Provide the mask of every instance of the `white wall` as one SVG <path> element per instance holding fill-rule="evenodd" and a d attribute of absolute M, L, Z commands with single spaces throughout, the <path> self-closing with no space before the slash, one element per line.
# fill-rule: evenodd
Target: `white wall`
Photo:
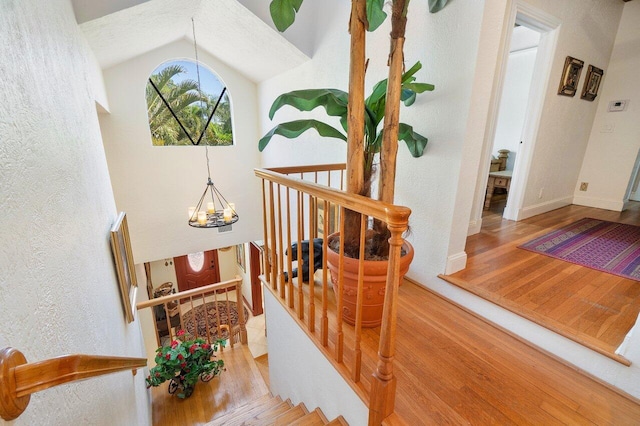
<path fill-rule="evenodd" d="M 625 193 L 640 146 L 640 85 L 637 80 L 640 63 L 640 28 L 638 24 L 640 17 L 640 3 L 636 1 L 625 4 L 614 47 L 608 67 L 604 68 L 604 75 L 598 98 L 597 111 L 590 134 L 589 142 L 578 181 L 575 186 L 574 203 L 582 205 L 618 210 L 622 209 Z M 630 99 L 626 111 L 621 112 L 608 112 L 609 101 Z M 589 182 L 587 192 L 579 191 L 579 182 Z M 606 132 L 609 127 L 612 132 Z"/>
<path fill-rule="evenodd" d="M 3 100 L 0 104 L 0 206 L 3 216 L 0 226 L 0 312 L 0 348 L 10 346 L 21 350 L 29 361 L 37 361 L 66 354 L 81 353 L 138 357 L 144 355 L 139 322 L 126 324 L 109 242 L 109 230 L 117 214 L 98 125 L 93 82 L 94 60 L 76 24 L 69 0 L 38 1 L 34 0 L 0 1 L 0 90 Z M 30 405 L 14 425 L 53 424 L 105 424 L 151 424 L 150 402 L 142 371 L 135 376 L 127 371 L 85 381 L 60 386 L 32 395 Z"/>
<path fill-rule="evenodd" d="M 526 44 L 520 39 L 535 37 L 539 40 L 539 33 L 522 26 L 513 29 L 510 53 L 506 72 L 496 127 L 496 132 L 493 144 L 492 154 L 497 158 L 499 149 L 506 149 L 510 150 L 506 170 L 512 170 L 519 147 L 523 128 L 528 100 L 537 52 L 537 39 L 532 46 L 530 42 Z"/>
<path fill-rule="evenodd" d="M 259 181 L 254 177 L 253 168 L 258 166 L 259 156 L 256 147 L 258 138 L 256 108 L 257 101 L 255 84 L 204 51 L 199 52 L 200 60 L 213 69 L 227 86 L 232 105 L 235 146 L 209 148 L 212 179 L 227 200 L 235 203 L 240 219 L 233 227 L 233 232 L 220 233 L 215 229 L 198 229 L 187 226 L 187 207 L 196 205 L 206 186 L 207 178 L 205 148 L 201 146 L 152 147 L 144 94 L 148 77 L 159 64 L 168 60 L 193 56 L 193 44 L 180 40 L 104 71 L 111 114 L 101 115 L 100 121 L 117 207 L 128 214 L 133 252 L 136 263 L 155 260 L 227 246 L 259 238 L 262 234 L 261 195 Z"/>
<path fill-rule="evenodd" d="M 178 292 L 178 286 L 175 268 L 175 264 L 173 262 L 173 258 L 168 258 L 150 262 L 150 273 L 152 281 L 153 286 L 155 289 L 166 282 L 173 282 L 173 288 Z"/>
<path fill-rule="evenodd" d="M 273 395 L 279 395 L 283 400 L 289 398 L 295 406 L 303 401 L 310 411 L 319 406 L 327 418 L 331 420 L 342 415 L 350 426 L 367 425 L 368 408 L 326 358 L 309 339 L 305 333 L 269 290 L 264 291 L 266 328 L 269 351 L 269 364 L 270 390 Z"/>

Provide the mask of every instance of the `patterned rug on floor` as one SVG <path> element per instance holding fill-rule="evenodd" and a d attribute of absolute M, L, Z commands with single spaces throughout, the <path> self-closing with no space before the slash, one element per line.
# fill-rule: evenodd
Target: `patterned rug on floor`
<path fill-rule="evenodd" d="M 589 218 L 585 218 L 530 241 L 520 246 L 520 248 L 587 267 L 634 280 L 640 281 L 640 226 L 611 222 Z"/>
<path fill-rule="evenodd" d="M 183 315 L 183 324 L 187 332 L 196 337 L 196 331 L 194 324 L 193 312 L 196 312 L 195 316 L 197 321 L 197 336 L 205 338 L 207 334 L 207 317 L 208 319 L 208 325 L 211 339 L 227 339 L 229 335 L 226 329 L 218 330 L 218 317 L 221 325 L 227 324 L 233 329 L 239 322 L 236 302 L 232 301 L 218 301 L 216 302 L 208 302 L 204 305 L 200 305 L 190 310 Z M 244 311 L 245 322 L 249 317 L 249 313 L 245 306 Z M 227 302 L 229 306 L 229 314 L 227 308 Z M 207 314 L 205 317 L 205 309 Z"/>

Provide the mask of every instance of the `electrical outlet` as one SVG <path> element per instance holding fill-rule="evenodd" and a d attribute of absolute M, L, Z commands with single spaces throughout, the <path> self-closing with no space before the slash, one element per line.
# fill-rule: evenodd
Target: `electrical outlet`
<path fill-rule="evenodd" d="M 580 187 L 580 191 L 587 191 L 588 187 L 588 183 L 586 182 L 581 182 Z"/>

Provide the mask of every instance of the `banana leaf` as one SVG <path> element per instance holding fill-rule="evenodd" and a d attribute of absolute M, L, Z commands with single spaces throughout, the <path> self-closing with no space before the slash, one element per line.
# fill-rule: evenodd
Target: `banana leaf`
<path fill-rule="evenodd" d="M 289 92 L 281 95 L 274 101 L 270 110 L 269 116 L 272 120 L 277 111 L 284 105 L 289 105 L 301 111 L 310 111 L 318 107 L 323 107 L 328 115 L 340 117 L 347 115 L 348 93 L 337 89 L 307 89 Z"/>
<path fill-rule="evenodd" d="M 276 126 L 263 137 L 259 142 L 259 150 L 262 152 L 268 144 L 274 135 L 280 135 L 292 139 L 297 137 L 309 129 L 315 129 L 320 136 L 336 138 L 346 141 L 347 137 L 342 133 L 333 127 L 317 120 L 311 119 L 307 119 L 303 120 L 298 120 L 290 122 L 282 123 Z"/>

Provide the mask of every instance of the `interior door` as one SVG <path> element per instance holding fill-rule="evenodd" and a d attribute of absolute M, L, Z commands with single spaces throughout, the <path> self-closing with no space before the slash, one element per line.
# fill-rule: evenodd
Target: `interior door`
<path fill-rule="evenodd" d="M 255 316 L 259 315 L 263 313 L 262 290 L 261 282 L 259 276 L 261 273 L 261 251 L 255 243 L 250 243 L 250 263 L 251 285 L 251 304 L 252 314 Z"/>
<path fill-rule="evenodd" d="M 194 253 L 174 258 L 174 262 L 178 287 L 179 291 L 184 291 L 219 282 L 220 276 L 218 265 L 218 257 L 217 250 L 211 250 L 207 251 Z"/>

